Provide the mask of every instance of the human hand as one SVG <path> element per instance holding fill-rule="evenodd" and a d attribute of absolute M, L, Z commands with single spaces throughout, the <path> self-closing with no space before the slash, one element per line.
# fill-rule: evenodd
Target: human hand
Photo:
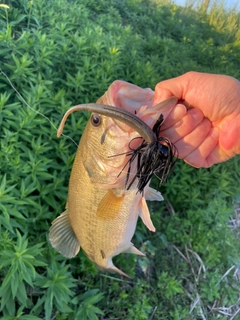
<path fill-rule="evenodd" d="M 172 96 L 176 96 L 180 101 L 183 100 L 185 104 L 178 104 L 165 119 L 162 126 L 161 135 L 167 137 L 174 143 L 178 150 L 179 157 L 191 165 L 197 167 L 209 167 L 216 163 L 225 161 L 240 153 L 240 81 L 228 76 L 193 72 L 189 72 L 181 76 L 161 82 L 156 85 L 153 105 L 154 105 Z"/>

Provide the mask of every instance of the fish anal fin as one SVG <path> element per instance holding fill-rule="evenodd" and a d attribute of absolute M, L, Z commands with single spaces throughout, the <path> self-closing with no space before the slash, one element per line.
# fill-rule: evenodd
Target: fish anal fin
<path fill-rule="evenodd" d="M 68 212 L 67 210 L 64 212 L 54 220 L 50 229 L 49 234 L 49 239 L 52 246 L 54 248 L 65 257 L 67 258 L 71 258 L 75 256 L 76 256 L 80 249 L 80 245 L 78 240 L 70 224 L 69 218 L 68 216 Z"/>
<path fill-rule="evenodd" d="M 107 192 L 100 202 L 96 214 L 99 219 L 107 220 L 111 220 L 117 217 L 122 207 L 122 204 L 124 199 L 124 195 L 118 196 L 117 197 L 113 190 L 108 190 Z"/>
<path fill-rule="evenodd" d="M 137 254 L 135 255 L 145 256 L 145 254 L 143 253 L 134 246 L 133 245 L 129 247 L 125 252 L 126 253 Z"/>
<path fill-rule="evenodd" d="M 98 269 L 104 272 L 116 273 L 121 274 L 119 275 L 129 278 L 131 277 L 129 276 L 119 269 L 113 264 L 112 258 L 110 258 L 105 261 L 106 264 L 105 265 L 101 265 L 95 264 L 97 268 Z"/>
<path fill-rule="evenodd" d="M 143 222 L 147 227 L 150 231 L 155 232 L 156 230 L 151 220 L 150 214 L 148 208 L 146 201 L 144 197 L 142 197 L 139 204 L 139 214 Z"/>
<path fill-rule="evenodd" d="M 107 271 L 111 272 L 115 272 L 121 275 L 122 276 L 126 277 L 130 279 L 132 278 L 125 273 L 119 269 L 115 266 L 113 264 L 113 266 L 107 269 Z"/>

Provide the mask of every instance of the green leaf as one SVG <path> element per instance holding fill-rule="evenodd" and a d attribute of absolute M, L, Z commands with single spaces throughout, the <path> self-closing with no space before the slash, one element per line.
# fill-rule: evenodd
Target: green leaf
<path fill-rule="evenodd" d="M 15 21 L 11 21 L 10 24 L 11 26 L 15 26 L 20 23 L 20 22 L 26 18 L 26 15 L 22 14 L 21 14 L 19 15 L 18 15 L 17 19 Z"/>

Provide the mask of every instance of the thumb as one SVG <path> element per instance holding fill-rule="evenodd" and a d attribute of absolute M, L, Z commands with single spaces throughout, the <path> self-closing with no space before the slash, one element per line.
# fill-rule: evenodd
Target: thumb
<path fill-rule="evenodd" d="M 195 81 L 196 85 L 204 74 L 203 73 L 193 72 L 188 72 L 184 74 L 174 78 L 162 81 L 157 84 L 155 88 L 155 94 L 154 99 L 159 102 L 172 96 L 176 96 L 179 100 L 186 100 L 186 97 L 189 89 L 193 86 L 192 82 Z M 191 82 L 191 87 L 190 85 Z"/>
<path fill-rule="evenodd" d="M 159 85 L 158 83 L 155 88 L 154 97 L 153 106 L 156 105 L 161 102 L 173 96 L 175 95 L 170 91 L 170 90 L 160 86 Z"/>

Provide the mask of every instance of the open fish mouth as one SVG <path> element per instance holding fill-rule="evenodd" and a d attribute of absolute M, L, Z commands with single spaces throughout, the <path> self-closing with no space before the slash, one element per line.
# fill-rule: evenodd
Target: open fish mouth
<path fill-rule="evenodd" d="M 125 187 L 129 190 L 137 178 L 137 186 L 138 192 L 142 193 L 145 187 L 151 179 L 153 175 L 156 175 L 160 181 L 160 184 L 165 181 L 175 162 L 174 156 L 177 156 L 177 149 L 168 138 L 160 136 L 160 131 L 164 118 L 161 113 L 152 130 L 143 120 L 132 113 L 117 107 L 107 105 L 90 103 L 92 104 L 81 104 L 73 107 L 68 110 L 63 117 L 58 129 L 57 136 L 59 137 L 62 133 L 66 120 L 71 113 L 76 111 L 83 110 L 106 116 L 122 122 L 130 127 L 140 134 L 140 137 L 135 139 L 142 139 L 140 146 L 134 149 L 131 149 L 131 141 L 129 144 L 130 151 L 125 154 L 129 157 L 127 162 L 119 174 L 119 176 L 128 165 Z M 129 179 L 131 171 L 131 165 L 136 158 L 137 164 L 137 171 L 132 175 L 131 173 L 132 180 Z M 163 101 L 162 104 L 165 105 L 167 101 Z"/>

